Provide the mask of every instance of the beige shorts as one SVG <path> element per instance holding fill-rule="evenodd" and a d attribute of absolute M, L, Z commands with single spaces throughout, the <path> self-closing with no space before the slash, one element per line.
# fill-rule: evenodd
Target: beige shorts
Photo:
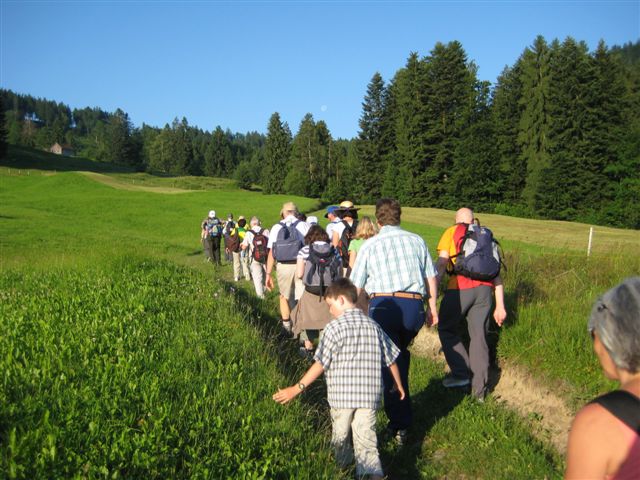
<path fill-rule="evenodd" d="M 302 294 L 303 288 L 302 280 L 296 278 L 296 264 L 286 264 L 278 263 L 276 266 L 276 274 L 279 293 L 285 298 L 289 300 L 299 299 Z"/>

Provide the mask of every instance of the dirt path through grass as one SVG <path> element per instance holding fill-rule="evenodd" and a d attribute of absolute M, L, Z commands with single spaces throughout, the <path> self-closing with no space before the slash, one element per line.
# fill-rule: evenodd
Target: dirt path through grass
<path fill-rule="evenodd" d="M 566 404 L 548 388 L 539 383 L 521 367 L 502 362 L 499 381 L 492 394 L 495 399 L 503 403 L 510 409 L 520 414 L 531 427 L 532 433 L 538 438 L 553 445 L 561 455 L 565 455 L 567 438 L 573 416 Z M 411 350 L 414 354 L 440 362 L 447 368 L 443 355 L 440 351 L 441 345 L 436 332 L 423 328 L 415 340 Z"/>
<path fill-rule="evenodd" d="M 125 183 L 113 177 L 95 172 L 81 171 L 76 173 L 78 173 L 82 175 L 98 182 L 109 186 L 116 189 L 134 191 L 141 191 L 155 193 L 171 194 L 188 193 L 192 193 L 191 190 L 169 187 L 161 187 L 137 185 L 134 183 Z"/>

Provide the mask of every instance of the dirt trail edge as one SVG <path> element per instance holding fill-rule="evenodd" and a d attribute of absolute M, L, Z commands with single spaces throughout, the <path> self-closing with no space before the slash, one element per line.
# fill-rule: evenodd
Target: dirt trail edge
<path fill-rule="evenodd" d="M 534 435 L 538 438 L 554 446 L 559 453 L 565 456 L 567 439 L 573 415 L 562 400 L 549 389 L 538 382 L 522 368 L 515 365 L 502 362 L 500 379 L 492 394 L 495 399 L 504 403 L 510 409 L 520 414 L 531 427 Z M 436 332 L 423 328 L 415 339 L 410 351 L 419 356 L 429 358 L 447 366 L 440 349 L 441 345 Z"/>

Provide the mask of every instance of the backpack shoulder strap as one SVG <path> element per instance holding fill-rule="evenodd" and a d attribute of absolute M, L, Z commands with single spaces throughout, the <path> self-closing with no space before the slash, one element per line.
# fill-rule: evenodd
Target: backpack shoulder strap
<path fill-rule="evenodd" d="M 456 225 L 456 230 L 454 230 L 453 236 L 452 240 L 455 242 L 456 254 L 450 256 L 450 260 L 456 257 L 461 254 L 463 246 L 465 241 L 468 237 L 470 233 L 469 228 L 470 224 L 461 223 Z M 462 225 L 466 229 L 464 234 L 460 236 L 459 241 L 458 239 L 457 243 L 455 238 L 457 231 Z"/>
<path fill-rule="evenodd" d="M 624 390 L 617 390 L 601 396 L 589 403 L 597 403 L 603 407 L 617 418 L 627 425 L 638 434 L 640 434 L 640 398 Z"/>

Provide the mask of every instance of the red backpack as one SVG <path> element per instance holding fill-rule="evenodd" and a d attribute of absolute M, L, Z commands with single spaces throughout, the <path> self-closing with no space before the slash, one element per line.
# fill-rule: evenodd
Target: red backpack
<path fill-rule="evenodd" d="M 252 247 L 252 256 L 253 260 L 259 263 L 266 263 L 268 252 L 267 243 L 268 245 L 268 239 L 263 233 L 265 229 L 260 229 L 260 231 L 258 232 L 253 231 Z"/>

